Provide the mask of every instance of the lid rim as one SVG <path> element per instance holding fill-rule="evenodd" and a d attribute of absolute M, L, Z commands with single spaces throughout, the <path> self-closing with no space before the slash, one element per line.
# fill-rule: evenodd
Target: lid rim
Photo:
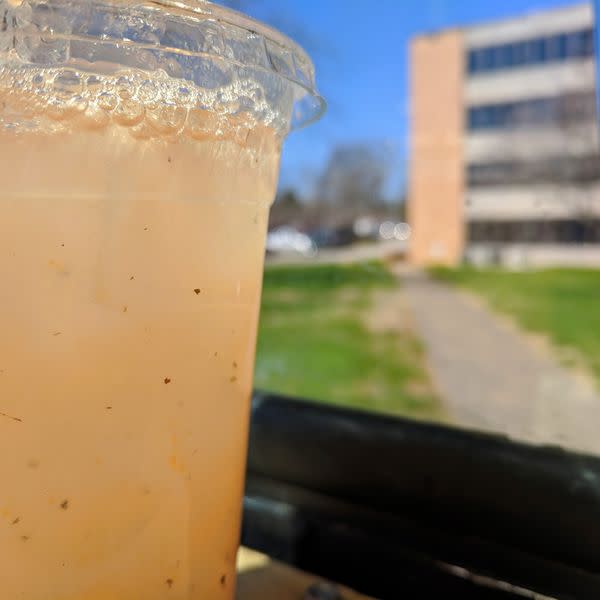
<path fill-rule="evenodd" d="M 212 18 L 218 21 L 244 29 L 251 33 L 259 35 L 275 43 L 301 57 L 304 61 L 312 66 L 312 61 L 306 50 L 297 42 L 290 37 L 275 28 L 239 11 L 216 4 L 209 0 L 148 0 L 148 4 L 154 4 L 158 6 L 176 8 L 190 12 L 205 18 Z"/>
<path fill-rule="evenodd" d="M 264 41 L 264 49 L 271 68 L 258 64 L 247 65 L 233 58 L 210 52 L 201 54 L 222 60 L 238 66 L 245 67 L 251 66 L 265 72 L 271 72 L 284 79 L 301 91 L 303 97 L 309 97 L 313 103 L 313 109 L 309 115 L 305 115 L 293 128 L 297 130 L 313 123 L 321 117 L 326 110 L 326 102 L 317 90 L 316 85 L 314 64 L 305 49 L 291 38 L 275 28 L 235 10 L 218 5 L 208 0 L 147 0 L 148 4 L 167 9 L 172 8 L 185 11 L 197 17 L 228 26 L 244 30 L 248 33 L 260 36 Z M 290 53 L 296 72 L 300 71 L 301 75 L 294 76 L 283 71 L 277 64 L 271 52 L 274 43 L 282 53 Z"/>
<path fill-rule="evenodd" d="M 209 89 L 222 87 L 225 104 L 230 91 L 221 80 L 239 74 L 241 81 L 250 81 L 248 73 L 255 72 L 280 83 L 262 90 L 264 96 L 272 88 L 272 94 L 282 94 L 281 101 L 292 102 L 293 106 L 276 106 L 278 101 L 271 96 L 267 101 L 272 115 L 279 114 L 286 122 L 285 129 L 297 129 L 317 120 L 325 111 L 325 102 L 316 89 L 314 65 L 306 52 L 292 40 L 275 29 L 249 17 L 206 0 L 28 0 L 10 0 L 10 26 L 0 32 L 1 57 L 5 62 L 14 60 L 22 64 L 67 65 L 72 58 L 94 61 L 103 60 L 104 45 L 112 44 L 117 48 L 138 48 L 141 52 L 127 51 L 124 64 L 144 70 L 163 68 L 170 77 L 190 79 L 200 86 L 207 84 Z M 203 80 L 213 71 L 196 70 L 187 57 L 228 65 L 231 73 L 215 74 L 217 85 L 213 87 Z M 261 103 L 260 95 L 249 94 L 248 102 Z M 81 43 L 74 53 L 68 41 Z M 169 59 L 168 55 L 180 55 L 181 59 Z M 51 40 L 64 42 L 57 45 L 49 44 Z"/>

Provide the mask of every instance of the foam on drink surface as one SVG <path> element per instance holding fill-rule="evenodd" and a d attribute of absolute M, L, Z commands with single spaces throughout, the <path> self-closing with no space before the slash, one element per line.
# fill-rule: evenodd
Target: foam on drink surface
<path fill-rule="evenodd" d="M 277 176 L 281 136 L 236 105 L 220 112 L 201 107 L 199 92 L 176 80 L 124 72 L 104 75 L 64 69 L 16 70 L 0 70 L 0 256 L 2 333 L 0 337 L 0 527 L 0 596 L 28 600 L 195 600 L 232 599 L 254 351 L 267 218 Z"/>

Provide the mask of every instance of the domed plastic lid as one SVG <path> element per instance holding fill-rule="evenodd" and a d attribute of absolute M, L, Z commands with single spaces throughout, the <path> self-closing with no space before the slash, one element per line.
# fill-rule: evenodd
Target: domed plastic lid
<path fill-rule="evenodd" d="M 158 4 L 175 8 L 183 8 L 196 14 L 201 18 L 213 20 L 223 29 L 224 41 L 236 39 L 236 44 L 243 46 L 233 50 L 233 55 L 237 54 L 241 64 L 248 66 L 248 60 L 255 67 L 272 71 L 291 83 L 297 88 L 294 110 L 292 117 L 292 127 L 297 128 L 313 123 L 321 117 L 326 108 L 326 102 L 317 90 L 314 65 L 305 50 L 291 39 L 272 27 L 238 12 L 215 4 L 207 0 L 157 0 Z M 226 52 L 225 60 L 231 59 L 232 55 Z"/>
<path fill-rule="evenodd" d="M 106 74 L 128 71 L 166 76 L 171 82 L 186 81 L 193 86 L 185 101 L 220 113 L 252 115 L 258 121 L 284 131 L 311 123 L 323 113 L 326 104 L 316 90 L 314 68 L 306 52 L 283 34 L 246 16 L 204 0 L 0 0 L 0 66 L 5 73 L 18 73 L 31 67 L 53 71 L 63 69 Z"/>

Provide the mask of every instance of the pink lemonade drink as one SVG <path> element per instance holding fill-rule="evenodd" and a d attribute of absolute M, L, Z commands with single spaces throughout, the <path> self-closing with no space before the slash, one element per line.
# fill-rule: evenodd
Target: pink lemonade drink
<path fill-rule="evenodd" d="M 281 144 L 294 120 L 315 118 L 321 102 L 312 92 L 313 68 L 305 54 L 282 35 L 239 15 L 200 1 L 32 0 L 0 0 L 0 232 L 0 598 L 7 600 L 232 600 L 234 593 L 254 356 L 268 215 L 277 182 Z"/>

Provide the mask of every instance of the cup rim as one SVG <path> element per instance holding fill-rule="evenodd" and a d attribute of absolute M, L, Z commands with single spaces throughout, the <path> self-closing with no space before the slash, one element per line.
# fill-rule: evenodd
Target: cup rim
<path fill-rule="evenodd" d="M 273 72 L 293 85 L 296 92 L 296 99 L 292 121 L 292 129 L 299 129 L 309 125 L 320 119 L 326 109 L 326 101 L 317 90 L 314 65 L 308 54 L 302 46 L 275 28 L 235 10 L 214 3 L 208 0 L 149 0 L 149 3 L 165 9 L 181 10 L 193 14 L 195 18 L 213 21 L 222 26 L 235 28 L 262 39 L 266 59 L 260 64 L 251 64 L 252 68 Z M 214 52 L 215 57 L 233 63 L 238 61 Z"/>

